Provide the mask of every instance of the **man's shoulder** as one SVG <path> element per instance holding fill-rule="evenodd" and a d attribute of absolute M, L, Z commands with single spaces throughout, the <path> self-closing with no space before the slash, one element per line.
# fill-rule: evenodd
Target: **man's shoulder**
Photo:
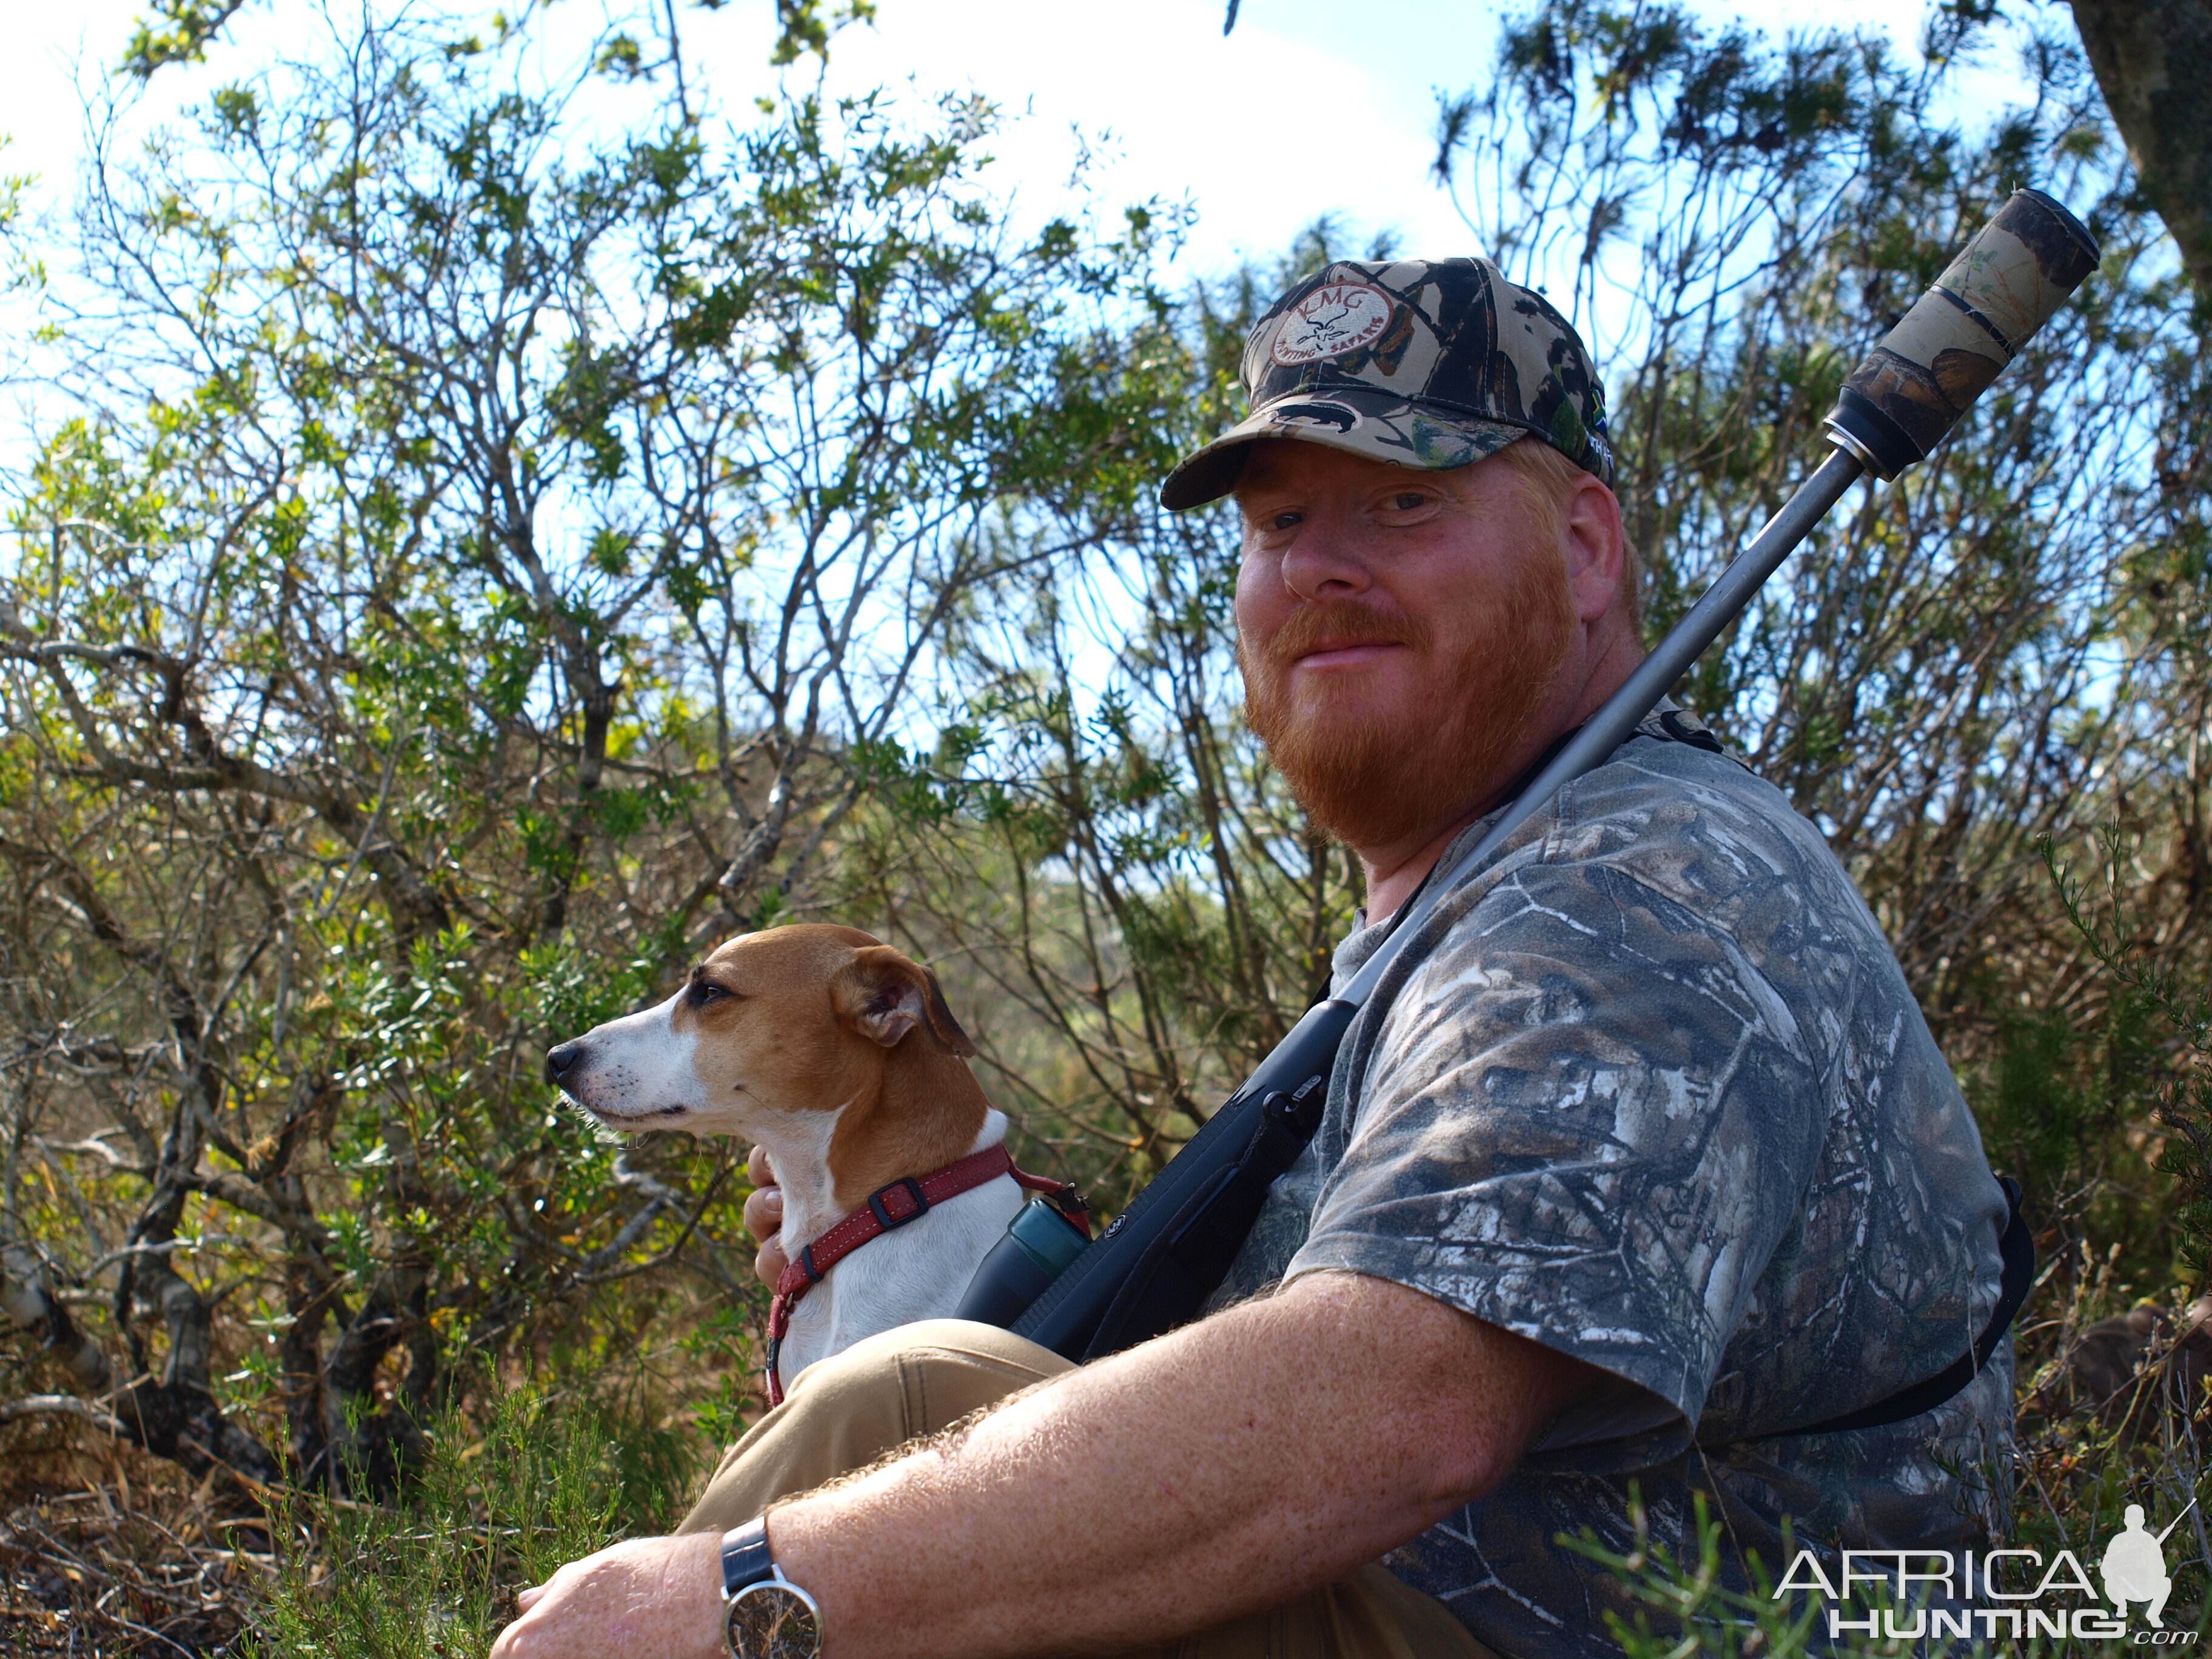
<path fill-rule="evenodd" d="M 1674 964 L 1661 978 L 1687 994 L 1695 981 L 1771 977 L 1790 983 L 1783 1001 L 1849 1000 L 1878 982 L 1904 994 L 1889 943 L 1825 838 L 1778 791 L 1711 741 L 1684 741 L 1704 728 L 1664 708 L 1601 765 L 1569 784 L 1481 867 L 1453 876 L 1385 978 L 1386 1003 L 1414 986 L 1411 1006 L 1425 1007 L 1444 981 L 1465 989 L 1479 980 L 1497 982 L 1509 957 L 1524 970 L 1543 963 L 1642 977 L 1661 964 Z M 1340 948 L 1335 966 L 1340 986 L 1359 969 L 1389 930 L 1388 925 L 1356 933 Z M 1438 862 L 1448 872 L 1490 828 L 1487 818 L 1469 827 Z"/>
<path fill-rule="evenodd" d="M 1635 738 L 1560 793 L 1488 869 L 1470 873 L 1445 895 L 1405 963 L 1413 1006 L 1428 1006 L 1444 987 L 1532 975 L 1559 985 L 1587 981 L 1584 1000 L 1611 1002 L 1625 1018 L 1651 1012 L 1629 1005 L 1722 1002 L 1760 1009 L 1759 1021 L 1795 1048 L 1802 1018 L 1871 999 L 1886 1006 L 1909 998 L 1887 939 L 1824 838 L 1779 792 L 1726 754 L 1687 743 Z"/>
<path fill-rule="evenodd" d="M 1653 716 L 1601 764 L 1566 787 L 1548 811 L 1553 832 L 1546 852 L 1553 861 L 1634 856 L 1660 844 L 1677 843 L 1686 829 L 1747 855 L 1794 863 L 1808 858 L 1823 867 L 1839 867 L 1818 829 L 1796 811 L 1786 797 L 1699 726 L 1693 728 L 1704 743 L 1662 739 L 1654 734 L 1662 716 Z"/>
<path fill-rule="evenodd" d="M 1795 810 L 1784 795 L 1726 750 L 1703 726 L 1679 711 L 1664 710 L 1650 718 L 1604 763 L 1571 783 L 1526 826 L 1495 866 L 1467 878 L 1472 896 L 1495 884 L 1541 884 L 1607 904 L 1627 898 L 1623 883 L 1638 885 L 1712 926 L 1733 927 L 1743 905 L 1813 905 L 1850 912 L 1856 933 L 1873 927 L 1854 886 L 1820 830 Z"/>

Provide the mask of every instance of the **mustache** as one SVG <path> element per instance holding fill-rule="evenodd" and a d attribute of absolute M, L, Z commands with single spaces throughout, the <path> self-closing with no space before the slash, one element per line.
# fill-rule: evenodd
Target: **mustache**
<path fill-rule="evenodd" d="M 1395 641 L 1419 652 L 1428 648 L 1433 635 L 1427 623 L 1418 616 L 1384 608 L 1364 599 L 1347 598 L 1312 601 L 1297 610 L 1266 645 L 1262 654 L 1271 665 L 1286 669 L 1322 641 L 1330 638 Z"/>

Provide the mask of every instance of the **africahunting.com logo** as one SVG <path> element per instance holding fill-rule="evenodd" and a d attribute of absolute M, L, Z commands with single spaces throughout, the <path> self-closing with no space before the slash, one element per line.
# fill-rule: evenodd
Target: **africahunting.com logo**
<path fill-rule="evenodd" d="M 1811 1550 L 1800 1550 L 1773 1595 L 1817 1590 L 1827 1598 L 1827 1629 L 1832 1640 L 1851 1634 L 1895 1639 L 2124 1639 L 2136 1645 L 2194 1645 L 2199 1632 L 2166 1628 L 2162 1618 L 2174 1586 L 2163 1553 L 2166 1540 L 2195 1503 L 2158 1533 L 2149 1532 L 2141 1504 L 2126 1506 L 2124 1528 L 2103 1548 L 2096 1585 L 2072 1549 L 2060 1549 L 2048 1561 L 2033 1549 L 1844 1551 L 1834 1577 Z"/>

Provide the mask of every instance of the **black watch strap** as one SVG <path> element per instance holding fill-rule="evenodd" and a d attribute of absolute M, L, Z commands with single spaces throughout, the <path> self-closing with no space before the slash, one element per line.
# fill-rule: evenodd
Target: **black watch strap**
<path fill-rule="evenodd" d="M 811 1595 L 782 1576 L 771 1558 L 763 1517 L 725 1534 L 721 1555 L 726 1613 L 724 1637 L 727 1659 L 817 1659 L 820 1652 L 820 1611 Z"/>
<path fill-rule="evenodd" d="M 763 1516 L 725 1534 L 721 1555 L 724 1600 L 728 1601 L 746 1587 L 774 1578 L 776 1575 L 770 1553 Z"/>

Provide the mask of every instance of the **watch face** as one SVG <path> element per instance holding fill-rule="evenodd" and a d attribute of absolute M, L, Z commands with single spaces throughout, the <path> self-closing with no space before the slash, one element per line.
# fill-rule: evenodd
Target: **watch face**
<path fill-rule="evenodd" d="M 729 1652 L 736 1659 L 815 1659 L 820 1651 L 817 1610 L 811 1598 L 789 1583 L 772 1580 L 747 1586 L 732 1597 L 728 1605 L 726 1632 Z"/>

